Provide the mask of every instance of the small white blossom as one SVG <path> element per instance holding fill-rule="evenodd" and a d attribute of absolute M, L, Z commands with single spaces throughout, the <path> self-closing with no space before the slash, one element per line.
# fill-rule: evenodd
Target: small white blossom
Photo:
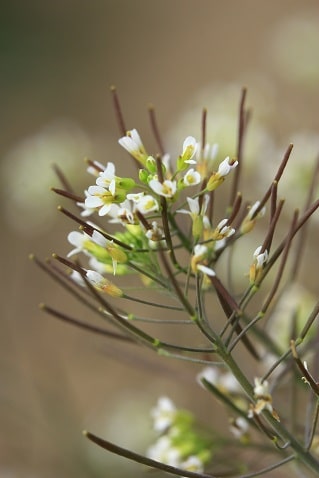
<path fill-rule="evenodd" d="M 102 290 L 106 283 L 106 279 L 98 272 L 93 270 L 87 270 L 86 275 L 87 278 L 91 284 L 98 289 L 100 289 Z"/>
<path fill-rule="evenodd" d="M 256 214 L 257 209 L 260 207 L 260 201 L 256 201 L 250 208 L 241 225 L 240 230 L 243 234 L 250 232 L 259 218 L 263 217 L 266 211 L 266 206 L 262 207 L 260 211 Z"/>
<path fill-rule="evenodd" d="M 86 253 L 85 248 L 87 244 L 91 241 L 91 237 L 87 234 L 83 232 L 75 231 L 73 231 L 68 234 L 67 239 L 75 248 L 68 253 L 66 257 L 70 257 L 81 252 L 82 252 Z"/>
<path fill-rule="evenodd" d="M 162 156 L 161 160 L 163 165 L 164 165 L 166 172 L 166 176 L 171 176 L 170 165 L 170 161 L 171 159 L 169 154 L 167 153 L 166 153 Z"/>
<path fill-rule="evenodd" d="M 198 456 L 192 455 L 185 460 L 180 464 L 180 468 L 184 470 L 195 472 L 199 472 L 199 473 L 204 471 L 204 465 L 202 461 Z"/>
<path fill-rule="evenodd" d="M 149 181 L 149 185 L 152 190 L 159 195 L 169 198 L 172 198 L 176 192 L 177 188 L 177 186 L 176 181 L 166 180 L 162 183 L 156 179 L 153 179 Z"/>
<path fill-rule="evenodd" d="M 158 399 L 157 406 L 151 410 L 151 416 L 153 420 L 153 424 L 154 430 L 159 432 L 163 432 L 172 425 L 176 415 L 176 408 L 172 400 L 167 397 L 163 396 Z"/>
<path fill-rule="evenodd" d="M 136 129 L 132 129 L 132 130 L 127 132 L 126 136 L 123 137 L 118 140 L 119 144 L 131 154 L 134 158 L 143 163 L 146 159 L 148 155 L 147 154 L 138 132 Z"/>
<path fill-rule="evenodd" d="M 218 174 L 220 177 L 224 177 L 229 174 L 230 171 L 236 167 L 237 167 L 238 163 L 238 161 L 230 162 L 230 158 L 228 157 L 226 157 L 219 165 L 218 170 Z"/>
<path fill-rule="evenodd" d="M 158 203 L 154 197 L 150 195 L 146 195 L 142 192 L 143 193 L 131 193 L 126 195 L 127 199 L 131 200 L 135 203 L 136 207 L 142 214 L 146 214 L 150 212 L 158 211 L 159 207 Z"/>
<path fill-rule="evenodd" d="M 235 419 L 232 420 L 229 427 L 231 432 L 236 439 L 240 439 L 246 435 L 249 429 L 249 424 L 247 420 L 240 416 Z"/>
<path fill-rule="evenodd" d="M 94 230 L 91 237 L 92 241 L 97 244 L 103 247 L 106 247 L 109 242 L 99 231 L 95 230 Z"/>
<path fill-rule="evenodd" d="M 268 410 L 277 421 L 281 421 L 280 420 L 277 413 L 273 408 L 272 403 L 272 397 L 269 391 L 269 383 L 265 380 L 262 382 L 260 378 L 255 378 L 254 381 L 255 384 L 254 389 L 254 393 L 256 400 L 256 404 L 252 405 L 248 413 L 248 417 L 251 418 L 256 414 L 257 415 L 261 414 L 264 410 Z"/>
<path fill-rule="evenodd" d="M 254 216 L 256 212 L 260 205 L 260 201 L 256 201 L 250 208 L 248 213 L 246 217 L 247 219 L 251 220 Z M 258 212 L 257 217 L 260 218 L 264 216 L 266 211 L 266 207 L 265 206 Z"/>
<path fill-rule="evenodd" d="M 261 269 L 266 262 L 267 262 L 268 258 L 268 251 L 266 250 L 262 253 L 260 252 L 262 248 L 262 246 L 259 246 L 255 251 L 253 255 L 256 262 L 256 268 L 260 269 L 260 267 Z"/>
<path fill-rule="evenodd" d="M 196 164 L 196 160 L 192 159 L 196 153 L 196 151 L 198 148 L 198 143 L 197 143 L 195 138 L 191 136 L 189 136 L 184 140 L 183 145 L 183 149 L 182 154 L 181 156 L 185 163 L 192 164 Z"/>
<path fill-rule="evenodd" d="M 107 162 L 107 166 L 103 172 L 99 174 L 99 176 L 96 180 L 96 185 L 106 188 L 109 188 L 112 181 L 114 181 L 115 177 L 115 165 L 111 162 Z"/>
<path fill-rule="evenodd" d="M 163 239 L 163 232 L 156 221 L 153 221 L 152 224 L 152 228 L 148 229 L 145 234 L 148 239 L 153 242 L 157 242 Z"/>
<path fill-rule="evenodd" d="M 146 453 L 148 457 L 152 459 L 175 467 L 179 467 L 181 458 L 180 451 L 172 445 L 171 439 L 166 435 L 159 437 L 155 444 L 149 447 Z"/>
<path fill-rule="evenodd" d="M 217 251 L 221 249 L 225 246 L 226 242 L 226 240 L 224 237 L 223 239 L 217 240 L 214 242 L 214 251 Z"/>
<path fill-rule="evenodd" d="M 134 203 L 138 203 L 140 200 L 144 195 L 144 193 L 142 192 L 138 193 L 130 193 L 126 195 L 127 199 L 133 201 Z"/>
<path fill-rule="evenodd" d="M 183 178 L 183 183 L 187 186 L 192 186 L 196 185 L 200 183 L 201 179 L 200 173 L 196 171 L 193 169 L 189 169 L 185 174 Z"/>
<path fill-rule="evenodd" d="M 207 275 L 212 277 L 216 276 L 216 274 L 214 270 L 208 267 L 201 264 L 198 264 L 196 269 Z"/>
<path fill-rule="evenodd" d="M 85 284 L 84 280 L 82 276 L 78 271 L 72 270 L 71 274 L 70 275 L 70 279 L 76 283 L 77 284 L 81 286 L 85 286 Z"/>
<path fill-rule="evenodd" d="M 216 232 L 218 236 L 218 240 L 232 236 L 235 232 L 235 229 L 229 226 L 226 226 L 228 219 L 222 219 L 224 220 L 220 221 L 216 228 Z"/>
<path fill-rule="evenodd" d="M 255 384 L 254 389 L 254 394 L 256 398 L 270 397 L 269 389 L 269 385 L 268 381 L 264 380 L 263 383 L 260 378 L 255 378 L 254 381 Z"/>
<path fill-rule="evenodd" d="M 76 205 L 83 209 L 80 216 L 87 217 L 91 215 L 95 212 L 95 208 L 89 207 L 88 208 L 84 201 L 83 203 L 77 202 Z M 90 196 L 90 195 L 86 189 L 84 192 L 86 198 Z"/>
<path fill-rule="evenodd" d="M 205 367 L 202 371 L 197 374 L 196 379 L 200 386 L 204 387 L 202 383 L 203 378 L 204 379 L 208 382 L 214 385 L 217 383 L 220 375 L 220 373 L 217 367 L 207 366 L 209 367 Z"/>
<path fill-rule="evenodd" d="M 202 244 L 196 244 L 194 248 L 194 252 L 193 257 L 198 258 L 203 258 L 207 252 L 208 251 L 207 246 L 206 246 Z"/>
<path fill-rule="evenodd" d="M 204 379 L 208 382 L 215 386 L 222 391 L 231 394 L 235 394 L 240 392 L 240 386 L 235 378 L 232 373 L 228 372 L 224 372 L 216 367 L 210 366 L 204 368 L 197 376 L 197 380 L 200 385 L 202 385 L 201 380 Z"/>
<path fill-rule="evenodd" d="M 189 206 L 189 210 L 183 209 L 179 209 L 177 212 L 184 214 L 188 214 L 192 216 L 198 216 L 200 211 L 199 204 L 199 198 L 197 197 L 193 199 L 193 198 L 188 197 L 186 198 Z"/>
<path fill-rule="evenodd" d="M 120 223 L 124 225 L 129 224 L 135 224 L 134 212 L 133 212 L 130 201 L 127 198 L 124 202 L 119 205 L 117 204 L 112 204 L 108 214 L 112 219 L 111 218 L 109 222 L 114 223 Z"/>
<path fill-rule="evenodd" d="M 111 191 L 104 188 L 100 186 L 90 186 L 88 190 L 88 196 L 85 200 L 85 206 L 89 208 L 98 208 L 98 215 L 102 216 L 106 215 L 110 211 L 113 199 L 114 199 L 114 195 Z"/>
<path fill-rule="evenodd" d="M 136 206 L 137 210 L 143 214 L 145 214 L 159 210 L 159 206 L 158 203 L 154 197 L 150 195 L 143 195 L 139 201 L 137 202 Z"/>

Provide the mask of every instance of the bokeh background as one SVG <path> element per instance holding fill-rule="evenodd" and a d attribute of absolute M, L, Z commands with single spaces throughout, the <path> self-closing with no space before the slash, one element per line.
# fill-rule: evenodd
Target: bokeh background
<path fill-rule="evenodd" d="M 236 119 L 241 87 L 248 87 L 248 104 L 253 107 L 251 135 L 247 145 L 247 160 L 256 179 L 250 179 L 252 190 L 257 189 L 266 175 L 259 165 L 278 161 L 289 142 L 295 142 L 295 164 L 302 172 L 319 151 L 319 60 L 319 6 L 317 0 L 281 0 L 274 2 L 247 0 L 100 0 L 14 1 L 1 2 L 0 30 L 1 46 L 1 214 L 2 222 L 1 247 L 0 422 L 0 476 L 5 478 L 141 476 L 141 468 L 99 450 L 82 437 L 81 430 L 86 428 L 143 453 L 152 438 L 148 412 L 160 394 L 168 394 L 178 406 L 188 408 L 217 428 L 224 422 L 220 406 L 217 421 L 214 417 L 215 403 L 193 380 L 198 369 L 167 360 L 159 360 L 151 354 L 98 338 L 60 323 L 38 311 L 38 303 L 43 301 L 89 321 L 85 312 L 27 260 L 31 251 L 44 258 L 54 252 L 65 254 L 70 250 L 65 235 L 74 227 L 55 210 L 60 201 L 49 189 L 57 183 L 50 166 L 55 162 L 65 171 L 73 185 L 81 191 L 87 183 L 83 158 L 88 157 L 103 163 L 123 158 L 119 168 L 127 172 L 127 159 L 116 142 L 119 135 L 108 86 L 116 84 L 128 128 L 137 127 L 147 145 L 152 145 L 147 109 L 149 102 L 154 103 L 165 144 L 176 152 L 187 135 L 198 135 L 201 107 L 208 107 L 209 140 L 221 143 L 221 154 L 234 154 Z M 287 185 L 287 195 L 293 190 L 292 201 L 298 202 L 297 190 L 292 179 Z"/>

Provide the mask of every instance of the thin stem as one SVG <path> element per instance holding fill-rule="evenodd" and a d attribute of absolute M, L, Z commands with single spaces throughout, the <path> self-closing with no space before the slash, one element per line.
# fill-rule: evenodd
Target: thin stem
<path fill-rule="evenodd" d="M 304 253 L 308 229 L 308 224 L 305 224 L 300 233 L 297 245 L 296 251 L 295 258 L 291 272 L 291 279 L 294 280 L 296 279 L 300 266 L 302 262 L 303 253 Z M 305 205 L 304 210 L 305 212 L 309 208 L 313 200 L 314 196 L 315 188 L 318 181 L 319 173 L 319 158 L 318 156 L 312 177 L 312 179 Z"/>
<path fill-rule="evenodd" d="M 155 109 L 153 105 L 149 105 L 148 112 L 149 110 L 150 121 L 153 133 L 157 143 L 161 156 L 165 155 L 165 149 L 163 145 L 163 143 L 159 130 L 155 113 Z"/>
<path fill-rule="evenodd" d="M 119 129 L 121 136 L 125 136 L 127 131 L 127 129 L 125 125 L 124 119 L 121 108 L 119 99 L 116 88 L 113 84 L 110 88 L 111 94 L 112 96 L 115 113 L 115 114 L 118 124 Z"/>
<path fill-rule="evenodd" d="M 54 163 L 52 166 L 54 172 L 60 181 L 61 184 L 66 191 L 71 194 L 73 193 L 73 189 L 71 185 L 58 165 Z"/>
<path fill-rule="evenodd" d="M 87 431 L 83 431 L 84 436 L 94 443 L 110 452 L 136 462 L 153 468 L 161 470 L 165 472 L 188 478 L 217 478 L 210 474 L 192 472 L 187 470 L 183 470 L 154 460 L 126 449 L 118 446 L 95 435 Z"/>
<path fill-rule="evenodd" d="M 242 475 L 241 475 L 237 478 L 255 478 L 253 477 L 264 475 L 264 474 L 274 470 L 286 464 L 295 459 L 295 455 L 291 455 L 278 462 L 273 465 L 268 466 L 258 471 Z"/>
<path fill-rule="evenodd" d="M 313 418 L 311 423 L 311 427 L 309 431 L 306 436 L 305 445 L 306 450 L 309 451 L 312 445 L 313 440 L 315 435 L 317 425 L 319 416 L 319 400 L 317 397 L 314 409 Z"/>
<path fill-rule="evenodd" d="M 43 303 L 42 302 L 39 306 L 41 310 L 58 319 L 69 324 L 90 332 L 92 332 L 98 335 L 107 336 L 107 337 L 136 344 L 130 337 L 119 334 L 87 323 L 82 322 L 59 311 Z"/>
<path fill-rule="evenodd" d="M 232 189 L 229 204 L 233 204 L 235 200 L 236 195 L 238 191 L 240 175 L 242 169 L 243 149 L 244 140 L 247 123 L 247 112 L 245 108 L 245 104 L 247 89 L 243 87 L 241 94 L 240 104 L 239 109 L 239 114 L 237 146 L 237 155 L 238 165 L 234 173 Z"/>

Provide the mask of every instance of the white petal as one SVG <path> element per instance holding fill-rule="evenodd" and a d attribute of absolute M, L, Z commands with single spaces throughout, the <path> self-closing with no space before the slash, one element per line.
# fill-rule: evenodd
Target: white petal
<path fill-rule="evenodd" d="M 108 214 L 109 210 L 110 211 L 112 204 L 106 204 L 100 208 L 99 213 L 98 211 L 99 216 L 103 216 L 107 214 Z"/>
<path fill-rule="evenodd" d="M 216 276 L 216 274 L 214 270 L 203 265 L 199 264 L 198 266 L 197 264 L 197 269 L 201 271 L 203 273 L 207 275 L 212 277 Z"/>
<path fill-rule="evenodd" d="M 89 208 L 95 208 L 100 206 L 103 205 L 103 201 L 100 197 L 96 196 L 90 196 L 85 199 L 85 206 Z"/>

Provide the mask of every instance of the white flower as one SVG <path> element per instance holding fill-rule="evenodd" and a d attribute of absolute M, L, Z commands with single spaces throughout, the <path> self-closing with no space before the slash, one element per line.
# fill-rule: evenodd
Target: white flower
<path fill-rule="evenodd" d="M 158 399 L 157 406 L 151 410 L 151 416 L 153 420 L 153 424 L 154 430 L 159 432 L 163 432 L 173 424 L 176 414 L 176 408 L 172 400 L 167 397 L 163 396 Z"/>
<path fill-rule="evenodd" d="M 148 229 L 145 234 L 148 239 L 153 242 L 157 242 L 163 239 L 163 232 L 156 221 L 153 221 L 152 224 L 152 228 Z"/>
<path fill-rule="evenodd" d="M 226 226 L 228 219 L 222 219 L 224 220 L 220 221 L 215 230 L 216 235 L 218 240 L 232 236 L 235 232 L 235 229 L 229 226 Z"/>
<path fill-rule="evenodd" d="M 269 391 L 269 385 L 268 381 L 264 380 L 263 383 L 260 378 L 255 378 L 254 381 L 255 384 L 254 389 L 254 394 L 257 399 L 259 398 L 268 397 L 270 396 Z"/>
<path fill-rule="evenodd" d="M 189 210 L 183 209 L 179 209 L 177 212 L 184 214 L 188 214 L 192 216 L 192 217 L 196 217 L 199 215 L 200 211 L 199 202 L 199 198 L 197 197 L 193 199 L 193 198 L 188 197 L 186 198 L 189 206 Z"/>
<path fill-rule="evenodd" d="M 261 414 L 264 410 L 268 410 L 277 421 L 280 421 L 279 417 L 277 413 L 273 408 L 272 403 L 272 397 L 269 391 L 269 383 L 265 380 L 263 381 L 259 378 L 255 378 L 254 381 L 255 384 L 254 389 L 254 395 L 256 399 L 256 403 L 251 405 L 251 407 L 248 413 L 248 417 L 251 418 L 255 415 Z"/>
<path fill-rule="evenodd" d="M 136 206 L 137 210 L 143 214 L 145 214 L 159 210 L 159 206 L 158 203 L 154 197 L 150 195 L 143 195 L 139 201 L 137 202 Z"/>
<path fill-rule="evenodd" d="M 261 210 L 256 214 L 257 209 L 260 207 L 260 201 L 256 201 L 250 208 L 242 223 L 240 228 L 240 232 L 243 234 L 250 232 L 254 226 L 257 220 L 258 219 L 264 216 L 266 210 L 265 206 L 261 208 Z"/>
<path fill-rule="evenodd" d="M 92 241 L 98 245 L 103 246 L 101 247 L 106 247 L 109 241 L 98 231 L 96 230 L 94 230 L 91 237 Z"/>
<path fill-rule="evenodd" d="M 93 270 L 87 270 L 86 275 L 87 278 L 92 285 L 98 289 L 101 290 L 103 289 L 107 282 L 105 278 L 98 272 Z"/>
<path fill-rule="evenodd" d="M 194 170 L 195 169 L 189 169 L 185 174 L 183 178 L 183 183 L 187 186 L 192 186 L 196 185 L 200 183 L 201 179 L 200 173 Z"/>
<path fill-rule="evenodd" d="M 101 262 L 93 256 L 91 256 L 89 260 L 89 265 L 91 269 L 95 270 L 101 274 L 107 274 L 113 272 L 113 266 L 110 266 L 110 264 L 103 263 Z"/>
<path fill-rule="evenodd" d="M 232 373 L 228 372 L 222 372 L 219 368 L 210 366 L 204 368 L 196 377 L 199 384 L 202 385 L 202 379 L 204 379 L 208 382 L 216 386 L 220 390 L 229 394 L 239 393 L 240 389 L 240 386 L 235 378 Z"/>
<path fill-rule="evenodd" d="M 112 181 L 114 181 L 115 177 L 115 165 L 111 162 L 107 162 L 107 166 L 103 172 L 99 174 L 99 176 L 96 180 L 96 185 L 106 188 L 109 188 Z"/>
<path fill-rule="evenodd" d="M 221 249 L 225 246 L 226 242 L 226 240 L 224 237 L 223 239 L 217 240 L 214 242 L 214 251 L 217 251 Z"/>
<path fill-rule="evenodd" d="M 144 193 L 142 192 L 138 193 L 130 193 L 126 195 L 127 199 L 133 201 L 134 203 L 138 203 L 140 200 L 144 195 Z"/>
<path fill-rule="evenodd" d="M 166 153 L 162 156 L 161 160 L 163 165 L 164 165 L 166 172 L 166 176 L 170 176 L 171 175 L 170 166 L 170 159 L 171 159 L 169 154 L 167 153 Z"/>
<path fill-rule="evenodd" d="M 182 154 L 181 156 L 185 163 L 192 164 L 196 164 L 196 160 L 192 160 L 192 159 L 196 153 L 196 151 L 198 148 L 198 143 L 197 143 L 195 138 L 191 136 L 189 136 L 184 140 L 183 145 L 183 149 Z"/>
<path fill-rule="evenodd" d="M 235 419 L 232 420 L 229 427 L 231 432 L 237 440 L 241 438 L 245 435 L 247 434 L 249 428 L 249 424 L 247 420 L 240 416 Z"/>
<path fill-rule="evenodd" d="M 73 231 L 68 234 L 67 239 L 75 248 L 68 253 L 66 257 L 70 257 L 81 252 L 87 253 L 85 249 L 87 244 L 91 241 L 91 237 L 87 234 L 83 232 L 82 233 L 78 231 Z"/>
<path fill-rule="evenodd" d="M 124 202 L 119 205 L 117 204 L 112 204 L 108 214 L 113 218 L 108 222 L 117 223 L 122 223 L 123 225 L 130 224 L 135 224 L 135 220 L 133 211 L 130 202 L 127 198 Z"/>
<path fill-rule="evenodd" d="M 157 211 L 158 211 L 159 207 L 158 203 L 154 197 L 150 195 L 146 195 L 142 192 L 143 193 L 131 193 L 126 195 L 127 199 L 131 200 L 135 203 L 136 207 L 142 214 L 146 214 L 150 212 Z"/>
<path fill-rule="evenodd" d="M 147 456 L 152 459 L 175 467 L 179 467 L 181 458 L 180 451 L 176 448 L 172 446 L 171 439 L 166 435 L 159 437 L 155 444 L 148 448 L 147 452 Z"/>
<path fill-rule="evenodd" d="M 209 367 L 205 367 L 202 371 L 197 374 L 196 379 L 200 386 L 204 387 L 202 383 L 203 378 L 204 379 L 208 382 L 214 385 L 217 383 L 220 375 L 220 373 L 217 367 L 207 366 Z"/>
<path fill-rule="evenodd" d="M 240 393 L 241 389 L 238 382 L 234 376 L 231 372 L 224 372 L 226 373 L 221 373 L 219 379 L 219 387 L 224 390 L 228 393 L 233 394 Z"/>
<path fill-rule="evenodd" d="M 196 269 L 207 275 L 212 277 L 216 276 L 216 274 L 214 270 L 208 267 L 201 264 L 198 264 Z"/>
<path fill-rule="evenodd" d="M 153 179 L 149 181 L 149 185 L 152 190 L 159 195 L 169 198 L 173 197 L 176 192 L 177 188 L 177 186 L 176 181 L 166 180 L 162 183 L 156 179 Z"/>
<path fill-rule="evenodd" d="M 127 132 L 126 136 L 123 137 L 118 140 L 119 144 L 131 154 L 134 158 L 143 163 L 146 161 L 148 155 L 147 154 L 138 132 L 136 129 L 132 129 L 132 130 Z"/>
<path fill-rule="evenodd" d="M 186 199 L 188 203 L 189 209 L 189 211 L 184 209 L 181 209 L 177 211 L 177 212 L 191 215 L 192 219 L 200 215 L 199 214 L 203 215 L 203 221 L 209 222 L 208 218 L 205 215 L 209 201 L 209 195 L 205 194 L 203 198 L 202 206 L 200 211 L 199 201 L 199 197 L 194 198 L 188 197 Z"/>
<path fill-rule="evenodd" d="M 194 455 L 190 455 L 185 461 L 181 462 L 180 467 L 181 469 L 189 471 L 198 472 L 202 472 L 204 471 L 204 467 L 203 463 L 199 458 L 199 457 Z"/>
<path fill-rule="evenodd" d="M 104 188 L 100 186 L 90 186 L 88 190 L 88 195 L 85 201 L 85 206 L 88 208 L 99 208 L 98 215 L 102 216 L 106 215 L 110 211 L 113 199 L 114 199 L 114 195 L 111 191 Z"/>
<path fill-rule="evenodd" d="M 86 206 L 85 202 L 82 203 L 78 202 L 77 201 L 76 205 L 83 209 L 82 213 L 81 211 L 81 216 L 86 217 L 90 216 L 91 215 L 95 212 L 95 208 L 90 207 L 90 208 Z M 90 196 L 87 190 L 85 190 L 84 193 L 86 198 Z"/>
<path fill-rule="evenodd" d="M 260 201 L 256 201 L 250 208 L 248 213 L 245 219 L 250 220 L 253 218 L 256 212 L 260 205 Z M 266 207 L 264 206 L 258 213 L 256 217 L 259 218 L 263 217 L 264 216 L 266 211 Z"/>
<path fill-rule="evenodd" d="M 193 257 L 199 259 L 203 258 L 207 252 L 208 251 L 207 246 L 206 246 L 202 244 L 196 244 L 194 248 L 194 252 Z"/>
<path fill-rule="evenodd" d="M 262 246 L 259 246 L 255 251 L 253 255 L 256 262 L 256 268 L 258 269 L 262 268 L 267 261 L 268 259 L 268 251 L 266 250 L 262 253 L 260 252 L 262 248 Z"/>
<path fill-rule="evenodd" d="M 104 292 L 112 296 L 113 297 L 122 297 L 123 293 L 121 289 L 120 289 L 114 284 L 101 275 L 99 272 L 92 270 L 87 270 L 86 272 L 86 276 L 88 280 L 93 286 L 95 288 L 100 291 Z"/>
<path fill-rule="evenodd" d="M 217 173 L 220 177 L 224 177 L 229 174 L 229 172 L 233 169 L 238 165 L 238 160 L 231 162 L 229 157 L 226 157 L 219 165 L 218 169 L 218 173 Z"/>
<path fill-rule="evenodd" d="M 70 279 L 76 283 L 77 284 L 81 286 L 85 286 L 85 283 L 82 276 L 78 271 L 72 270 L 71 274 L 70 275 Z"/>

